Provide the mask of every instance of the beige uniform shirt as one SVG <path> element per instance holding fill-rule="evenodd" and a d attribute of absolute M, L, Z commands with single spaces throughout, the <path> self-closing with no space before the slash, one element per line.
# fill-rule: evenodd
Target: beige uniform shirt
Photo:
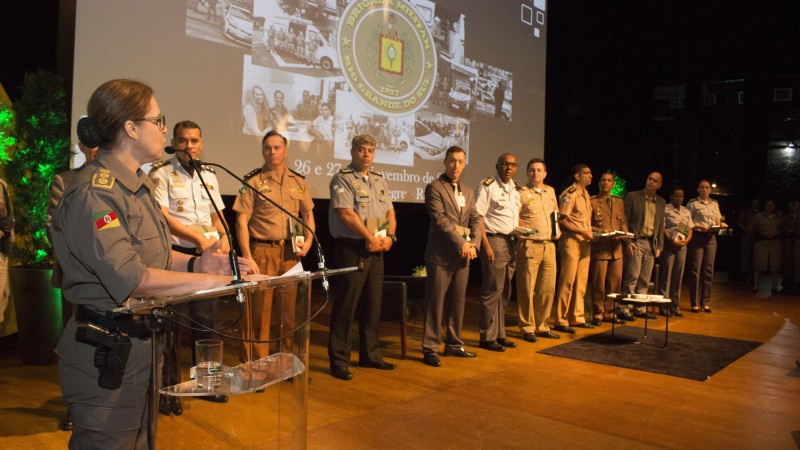
<path fill-rule="evenodd" d="M 520 239 L 532 239 L 535 237 L 546 239 L 553 239 L 552 233 L 553 227 L 553 212 L 558 211 L 558 204 L 556 198 L 554 189 L 544 184 L 538 191 L 532 187 L 526 186 L 522 187 L 520 193 L 521 209 L 520 207 L 519 219 L 521 226 L 532 230 L 531 236 L 519 235 Z"/>
<path fill-rule="evenodd" d="M 587 191 L 574 184 L 568 188 L 559 196 L 560 208 L 560 213 L 563 218 L 581 231 L 591 231 L 591 212 L 590 197 Z M 563 232 L 568 233 L 566 229 Z"/>
<path fill-rule="evenodd" d="M 312 210 L 314 206 L 305 180 L 303 176 L 285 167 L 282 179 L 278 178 L 276 174 L 265 166 L 252 171 L 245 176 L 245 181 L 251 186 L 276 203 L 280 205 L 294 215 L 302 218 L 302 214 Z M 240 190 L 233 207 L 236 212 L 250 214 L 249 231 L 251 238 L 263 240 L 280 240 L 289 238 L 289 217 L 274 205 L 257 195 L 250 189 L 243 186 Z"/>

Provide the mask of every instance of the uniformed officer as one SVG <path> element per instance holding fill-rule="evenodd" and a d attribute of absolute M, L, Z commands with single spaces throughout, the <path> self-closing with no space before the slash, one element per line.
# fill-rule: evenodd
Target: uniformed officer
<path fill-rule="evenodd" d="M 172 236 L 172 249 L 188 255 L 197 255 L 221 238 L 220 251 L 227 255 L 229 247 L 224 224 L 215 211 L 212 201 L 220 211 L 224 209 L 217 179 L 213 167 L 200 165 L 202 173 L 198 173 L 190 158 L 199 159 L 203 149 L 202 130 L 196 122 L 186 120 L 174 125 L 171 144 L 176 151 L 175 155 L 168 160 L 154 163 L 149 175 L 155 182 L 154 196 L 169 225 Z M 181 331 L 174 329 L 169 322 L 161 334 L 165 337 L 163 386 L 170 386 L 179 382 L 177 349 Z M 192 301 L 188 305 L 188 312 L 191 319 L 207 327 L 214 327 L 214 299 Z M 161 395 L 158 411 L 169 416 L 170 411 L 177 415 L 182 415 L 181 397 Z M 212 338 L 212 332 L 191 327 L 191 342 Z M 206 396 L 201 399 L 222 402 L 228 401 L 225 395 Z M 192 360 L 195 364 L 194 345 L 192 345 Z"/>
<path fill-rule="evenodd" d="M 712 189 L 709 180 L 702 179 L 698 184 L 697 191 L 699 196 L 690 200 L 687 206 L 692 216 L 693 228 L 693 238 L 688 247 L 688 281 L 692 312 L 697 312 L 701 306 L 705 313 L 711 313 L 710 303 L 711 289 L 713 282 L 714 265 L 717 246 L 716 235 L 719 227 L 728 227 L 722 220 L 722 216 L 717 201 L 709 197 Z"/>
<path fill-rule="evenodd" d="M 110 312 L 132 296 L 181 295 L 200 290 L 222 287 L 231 282 L 228 257 L 215 254 L 216 246 L 210 246 L 199 258 L 170 251 L 170 235 L 166 221 L 153 197 L 153 182 L 141 170 L 141 164 L 156 161 L 164 149 L 165 120 L 149 86 L 130 80 L 114 80 L 102 84 L 88 102 L 88 117 L 79 120 L 78 137 L 89 147 L 100 146 L 97 157 L 68 188 L 53 214 L 52 235 L 55 251 L 64 273 L 63 288 L 66 298 L 79 306 L 76 315 L 69 320 L 56 349 L 59 359 L 59 376 L 63 397 L 72 412 L 74 425 L 69 448 L 115 448 L 146 449 L 154 447 L 155 431 L 148 428 L 147 406 L 152 384 L 152 344 L 146 341 L 148 329 L 133 316 Z M 89 323 L 129 334 L 129 355 L 121 379 L 118 388 L 105 381 L 101 387 L 96 347 L 86 340 L 79 341 L 76 335 L 79 327 L 88 327 Z M 101 367 L 112 367 L 118 361 L 101 359 Z M 251 272 L 246 260 L 241 259 L 242 273 Z"/>
<path fill-rule="evenodd" d="M 551 314 L 556 284 L 556 253 L 554 241 L 560 238 L 560 230 L 557 224 L 558 205 L 554 188 L 543 183 L 547 175 L 545 162 L 539 158 L 532 158 L 527 165 L 528 183 L 520 190 L 521 206 L 519 217 L 519 227 L 527 228 L 531 232 L 520 233 L 516 251 L 516 281 L 519 324 L 523 339 L 528 342 L 536 342 L 538 337 L 553 339 L 559 339 L 561 335 L 551 332 L 546 322 Z"/>
<path fill-rule="evenodd" d="M 242 186 L 233 207 L 237 214 L 237 236 L 242 256 L 258 267 L 261 274 L 275 276 L 283 274 L 299 263 L 302 257 L 307 254 L 313 243 L 313 237 L 310 230 L 301 226 L 293 219 L 270 202 L 257 195 L 250 189 Z M 285 162 L 288 155 L 288 139 L 272 129 L 262 139 L 263 166 L 245 175 L 245 181 L 262 194 L 287 210 L 293 215 L 300 218 L 313 230 L 315 226 L 313 214 L 313 203 L 306 181 L 302 175 L 286 167 Z M 271 290 L 264 290 L 262 296 L 252 296 L 250 305 L 255 339 L 265 341 L 269 339 L 270 324 L 273 299 Z M 280 328 L 285 335 L 295 326 L 293 290 L 287 288 L 280 303 L 275 299 L 276 307 L 280 308 Z M 255 343 L 251 345 L 244 344 L 242 358 L 246 360 L 260 359 L 269 355 L 269 343 Z M 288 336 L 282 343 L 283 351 L 288 351 L 293 343 Z"/>
<path fill-rule="evenodd" d="M 14 234 L 14 227 L 15 221 L 7 183 L 0 178 L 0 324 L 4 319 L 4 313 L 8 303 L 10 293 L 8 279 L 8 258 Z"/>
<path fill-rule="evenodd" d="M 572 169 L 574 183 L 559 196 L 560 208 L 559 224 L 563 232 L 563 237 L 559 240 L 561 269 L 558 282 L 558 300 L 552 314 L 555 330 L 571 334 L 576 333 L 573 327 L 594 328 L 592 324 L 586 322 L 584 315 L 584 298 L 587 285 L 590 262 L 590 243 L 594 237 L 591 227 L 591 212 L 590 197 L 586 189 L 591 184 L 592 176 L 590 168 L 586 165 L 578 163 Z"/>
<path fill-rule="evenodd" d="M 623 322 L 615 316 L 614 311 L 608 311 L 606 307 L 609 300 L 606 295 L 620 292 L 623 266 L 623 254 L 622 241 L 619 236 L 607 236 L 598 238 L 591 243 L 591 275 L 593 314 L 592 325 L 599 326 L 603 321 L 618 323 Z M 615 184 L 615 173 L 611 171 L 606 171 L 601 174 L 599 185 L 599 194 L 590 198 L 592 213 L 592 229 L 597 232 L 628 231 L 623 200 L 611 194 Z"/>
<path fill-rule="evenodd" d="M 381 173 L 372 170 L 376 141 L 374 137 L 364 134 L 353 137 L 351 149 L 351 163 L 334 175 L 330 183 L 330 206 L 328 215 L 331 234 L 335 239 L 334 260 L 338 268 L 358 266 L 359 270 L 341 275 L 335 279 L 335 294 L 331 318 L 328 349 L 329 362 L 332 376 L 347 381 L 353 377 L 349 369 L 352 344 L 350 332 L 352 323 L 357 313 L 359 326 L 359 366 L 391 371 L 396 365 L 383 361 L 378 338 L 384 268 L 383 254 L 390 249 L 395 241 L 396 219 L 387 182 Z"/>
<path fill-rule="evenodd" d="M 487 350 L 502 352 L 507 348 L 514 348 L 517 344 L 507 339 L 505 329 L 505 310 L 510 299 L 515 268 L 514 250 L 516 239 L 514 230 L 518 223 L 520 203 L 519 187 L 513 177 L 517 170 L 517 159 L 513 154 L 505 153 L 498 158 L 496 165 L 496 175 L 486 179 L 478 186 L 476 194 L 476 209 L 483 218 L 484 223 L 480 256 L 482 273 L 481 306 L 479 323 L 480 341 L 479 346 Z"/>
<path fill-rule="evenodd" d="M 680 295 L 688 243 L 693 239 L 693 224 L 691 212 L 683 206 L 684 192 L 682 188 L 674 187 L 670 194 L 670 203 L 666 205 L 664 217 L 665 228 L 664 235 L 664 248 L 659 258 L 661 271 L 658 289 L 660 294 L 672 301 L 668 309 L 664 307 L 660 308 L 660 314 L 665 315 L 670 314 L 676 316 L 682 316 L 679 306 Z"/>
<path fill-rule="evenodd" d="M 749 226 L 756 239 L 754 247 L 754 279 L 753 292 L 757 292 L 759 288 L 759 279 L 761 271 L 770 271 L 772 284 L 771 290 L 773 294 L 779 294 L 779 275 L 781 259 L 781 252 L 782 218 L 776 207 L 774 200 L 765 200 L 763 211 L 758 213 L 751 222 Z"/>
<path fill-rule="evenodd" d="M 50 189 L 47 206 L 46 225 L 46 233 L 52 244 L 51 228 L 53 212 L 63 196 L 66 189 L 75 179 L 79 171 L 94 160 L 98 147 L 89 148 L 80 141 L 77 146 L 85 158 L 86 162 L 79 167 L 65 171 L 54 176 Z M 54 258 L 54 262 L 51 279 L 51 285 L 56 288 L 61 288 L 63 274 L 57 259 Z M 74 312 L 74 305 L 65 299 L 62 291 L 61 295 L 62 301 L 62 318 L 65 324 Z M 64 431 L 72 431 L 72 419 L 68 410 L 66 414 L 59 424 L 59 428 Z M 0 322 L 2 322 L 2 312 L 0 309 Z"/>

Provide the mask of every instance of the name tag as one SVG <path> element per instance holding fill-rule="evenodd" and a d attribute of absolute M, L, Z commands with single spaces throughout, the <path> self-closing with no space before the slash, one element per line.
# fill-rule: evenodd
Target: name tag
<path fill-rule="evenodd" d="M 465 198 L 463 194 L 459 194 L 457 197 L 457 202 L 458 206 L 463 208 L 464 207 L 466 206 Z"/>

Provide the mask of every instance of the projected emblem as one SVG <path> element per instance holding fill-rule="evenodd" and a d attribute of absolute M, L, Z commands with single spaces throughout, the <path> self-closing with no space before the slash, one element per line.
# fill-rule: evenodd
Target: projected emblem
<path fill-rule="evenodd" d="M 437 70 L 437 58 L 431 32 L 413 6 L 405 0 L 382 1 L 355 1 L 348 4 L 339 23 L 337 46 L 345 78 L 357 98 L 371 109 L 391 117 L 402 117 L 413 113 L 423 106 L 433 92 Z"/>

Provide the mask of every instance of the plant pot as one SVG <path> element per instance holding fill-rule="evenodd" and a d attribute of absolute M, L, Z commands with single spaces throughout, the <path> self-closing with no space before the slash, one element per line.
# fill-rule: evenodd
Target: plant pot
<path fill-rule="evenodd" d="M 63 318 L 60 291 L 55 288 L 51 287 L 51 280 L 52 270 L 16 268 L 12 266 L 9 270 L 9 278 L 11 293 L 16 309 L 20 348 L 23 364 L 34 365 L 54 364 L 57 359 L 54 351 L 63 330 Z"/>

